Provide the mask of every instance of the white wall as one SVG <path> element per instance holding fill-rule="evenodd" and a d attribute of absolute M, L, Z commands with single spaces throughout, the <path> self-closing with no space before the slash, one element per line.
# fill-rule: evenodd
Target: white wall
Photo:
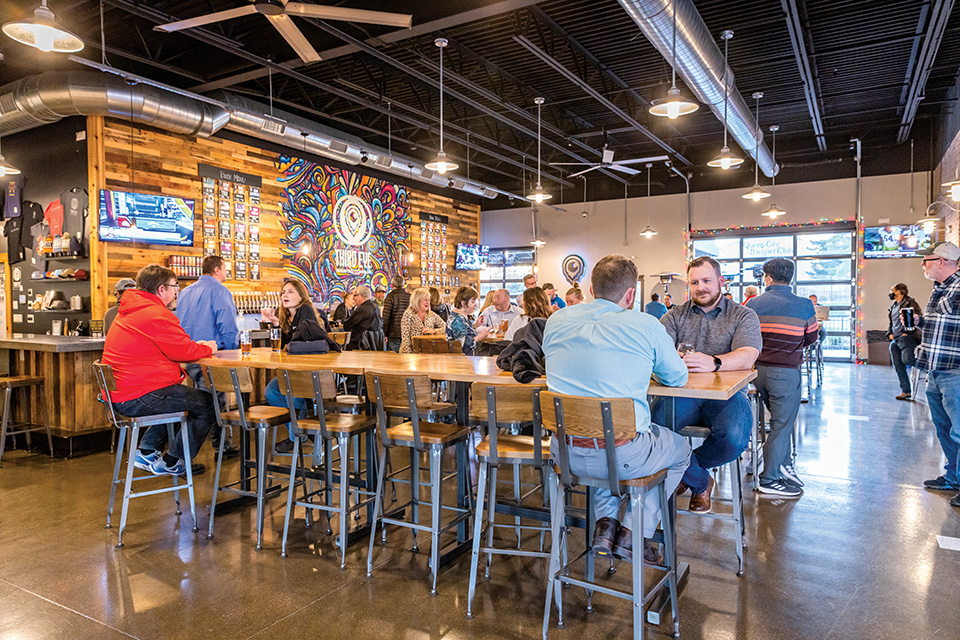
<path fill-rule="evenodd" d="M 563 290 L 566 286 L 561 267 L 564 258 L 573 252 L 582 256 L 588 269 L 581 284 L 588 288 L 591 266 L 605 255 L 618 252 L 634 259 L 641 274 L 647 275 L 667 271 L 684 272 L 683 238 L 686 227 L 686 195 L 668 195 L 628 199 L 626 245 L 624 241 L 624 201 L 620 200 L 561 205 L 567 214 L 543 206 L 540 214 L 541 236 L 547 243 L 540 252 L 538 282 L 551 281 Z M 743 189 L 692 193 L 691 220 L 693 230 L 769 225 L 771 221 L 759 215 L 772 201 L 788 212 L 777 223 L 801 224 L 854 219 L 856 214 L 856 179 L 844 179 L 776 186 L 773 190 L 774 197 L 758 203 L 742 199 Z M 864 272 L 863 311 L 867 330 L 886 328 L 889 287 L 898 282 L 904 283 L 923 306 L 933 286 L 923 278 L 919 259 L 866 260 Z M 916 173 L 915 178 L 915 214 L 910 215 L 910 174 L 869 177 L 863 179 L 862 208 L 865 225 L 911 223 L 924 212 L 928 173 Z M 532 238 L 530 208 L 519 202 L 515 208 L 481 212 L 481 241 L 493 247 L 527 246 Z M 638 235 L 647 224 L 648 210 L 651 224 L 659 234 L 650 240 Z M 647 279 L 647 294 L 653 283 Z M 860 357 L 866 357 L 865 344 Z"/>

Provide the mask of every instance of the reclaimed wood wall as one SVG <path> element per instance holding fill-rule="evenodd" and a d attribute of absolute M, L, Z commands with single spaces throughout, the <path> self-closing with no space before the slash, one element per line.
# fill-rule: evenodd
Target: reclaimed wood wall
<path fill-rule="evenodd" d="M 91 309 L 93 318 L 99 318 L 115 302 L 114 287 L 119 278 L 134 277 L 139 269 L 149 263 L 168 264 L 171 255 L 203 256 L 202 188 L 197 165 L 202 163 L 262 177 L 260 227 L 261 280 L 230 280 L 225 284 L 233 291 L 277 291 L 287 274 L 280 254 L 283 231 L 279 205 L 282 195 L 280 175 L 274 163 L 279 154 L 221 138 L 190 138 L 122 121 L 92 115 L 88 120 L 88 165 L 90 204 Z M 97 241 L 99 189 L 167 195 L 195 199 L 195 243 L 193 248 L 127 243 L 105 243 Z M 447 255 L 448 290 L 454 291 L 453 279 L 459 276 L 461 284 L 476 283 L 479 278 L 478 272 L 454 271 L 456 243 L 479 243 L 480 209 L 478 205 L 413 189 L 410 193 L 411 217 L 408 242 L 415 257 L 404 273 L 417 286 L 421 280 L 420 212 L 448 216 Z"/>

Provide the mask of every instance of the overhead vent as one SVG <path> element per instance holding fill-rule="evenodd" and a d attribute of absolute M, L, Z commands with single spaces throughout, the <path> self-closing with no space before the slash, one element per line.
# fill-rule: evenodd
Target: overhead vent
<path fill-rule="evenodd" d="M 261 130 L 268 133 L 281 135 L 285 132 L 286 126 L 285 121 L 264 115 L 262 124 L 261 125 Z"/>
<path fill-rule="evenodd" d="M 423 168 L 420 175 L 421 179 L 431 181 L 434 176 L 434 171 L 429 169 Z"/>
<path fill-rule="evenodd" d="M 334 152 L 344 154 L 348 151 L 348 145 L 344 142 L 336 139 L 330 141 L 329 149 Z"/>
<path fill-rule="evenodd" d="M 382 154 L 378 154 L 374 163 L 377 167 L 386 169 L 392 166 L 393 161 L 392 157 Z"/>

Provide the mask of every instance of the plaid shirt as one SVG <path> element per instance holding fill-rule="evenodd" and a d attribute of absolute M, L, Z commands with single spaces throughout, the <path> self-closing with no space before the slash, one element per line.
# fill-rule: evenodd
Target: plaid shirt
<path fill-rule="evenodd" d="M 926 306 L 924 317 L 919 320 L 922 331 L 922 341 L 917 353 L 917 367 L 924 370 L 950 370 L 960 368 L 960 272 L 956 272 L 940 283 L 936 283 Z"/>

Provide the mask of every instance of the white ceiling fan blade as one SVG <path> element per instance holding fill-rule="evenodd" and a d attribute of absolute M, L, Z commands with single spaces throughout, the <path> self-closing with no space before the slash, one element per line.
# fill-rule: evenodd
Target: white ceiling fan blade
<path fill-rule="evenodd" d="M 291 18 L 284 14 L 273 16 L 264 16 L 271 22 L 304 62 L 309 63 L 320 61 L 321 57 L 299 29 L 293 22 Z"/>
<path fill-rule="evenodd" d="M 212 23 L 231 19 L 257 13 L 255 6 L 251 4 L 233 9 L 213 13 L 162 25 L 155 26 L 152 30 L 164 32 L 173 32 L 189 28 L 201 26 Z"/>
<path fill-rule="evenodd" d="M 637 158 L 625 160 L 617 161 L 616 164 L 623 165 L 637 164 L 642 163 L 663 161 L 669 159 L 669 157 L 665 155 L 661 155 L 659 156 L 655 156 L 643 158 Z"/>
<path fill-rule="evenodd" d="M 600 168 L 600 166 L 594 166 L 587 169 L 568 175 L 567 178 L 572 178 L 577 177 L 589 172 Z"/>
<path fill-rule="evenodd" d="M 308 17 L 323 19 L 354 22 L 409 28 L 412 24 L 412 15 L 346 8 L 341 7 L 313 5 L 296 2 L 291 2 L 286 5 L 285 13 L 293 13 Z"/>
<path fill-rule="evenodd" d="M 600 163 L 578 162 L 564 162 L 556 163 L 552 162 L 547 164 L 551 166 L 600 166 Z"/>
<path fill-rule="evenodd" d="M 607 168 L 625 173 L 629 175 L 636 175 L 642 172 L 635 169 L 625 166 L 623 166 L 618 163 L 607 166 L 609 167 Z"/>

